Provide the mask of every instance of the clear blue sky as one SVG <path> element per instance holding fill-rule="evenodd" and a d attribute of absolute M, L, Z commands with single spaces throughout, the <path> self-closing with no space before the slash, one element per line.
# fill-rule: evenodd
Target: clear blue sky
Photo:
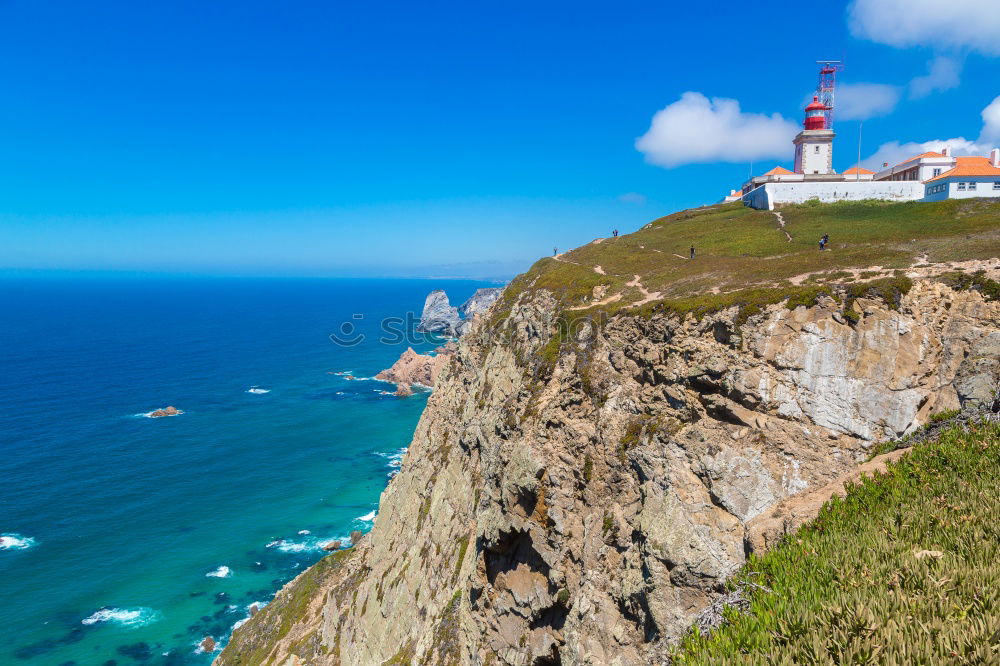
<path fill-rule="evenodd" d="M 981 113 L 1000 92 L 1000 62 L 987 34 L 877 27 L 901 0 L 859 0 L 868 16 L 849 15 L 848 3 L 812 5 L 782 0 L 762 4 L 643 2 L 184 2 L 68 2 L 0 1 L 0 268 L 288 275 L 495 274 L 524 268 L 539 256 L 609 234 L 612 227 L 630 232 L 656 216 L 717 200 L 748 175 L 750 154 L 762 165 L 791 164 L 791 147 L 748 146 L 735 158 L 676 146 L 676 136 L 645 155 L 635 147 L 656 113 L 689 93 L 738 100 L 742 114 L 779 114 L 789 122 L 800 123 L 803 101 L 815 85 L 816 58 L 845 58 L 844 83 L 875 83 L 849 115 L 865 115 L 865 158 L 887 142 L 920 142 L 961 136 L 973 143 L 985 130 Z M 858 121 L 840 120 L 836 169 L 845 169 L 855 160 Z M 911 0 L 932 27 L 941 25 L 937 1 Z M 995 0 L 955 0 L 960 5 L 1000 6 Z"/>

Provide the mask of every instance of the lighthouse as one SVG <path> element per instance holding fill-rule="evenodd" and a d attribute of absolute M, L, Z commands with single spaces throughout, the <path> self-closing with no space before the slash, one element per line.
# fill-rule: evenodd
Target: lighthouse
<path fill-rule="evenodd" d="M 832 142 L 835 136 L 833 129 L 833 110 L 836 72 L 841 68 L 839 61 L 817 61 L 821 66 L 816 94 L 811 102 L 805 109 L 804 129 L 794 138 L 795 152 L 794 173 L 827 175 L 836 173 L 832 167 Z"/>
<path fill-rule="evenodd" d="M 805 109 L 804 129 L 794 139 L 795 151 L 794 172 L 802 174 L 835 174 L 832 165 L 832 142 L 835 136 L 834 131 L 828 125 L 828 112 L 833 109 L 820 101 L 818 96 L 814 96 L 813 100 Z"/>

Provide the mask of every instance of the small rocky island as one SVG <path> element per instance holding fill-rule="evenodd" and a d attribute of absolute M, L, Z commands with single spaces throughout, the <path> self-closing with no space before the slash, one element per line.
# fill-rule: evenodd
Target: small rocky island
<path fill-rule="evenodd" d="M 479 288 L 467 301 L 457 308 L 451 305 L 445 290 L 434 290 L 427 296 L 417 331 L 456 339 L 466 332 L 476 316 L 486 311 L 500 296 L 504 287 Z M 396 395 L 401 397 L 412 395 L 414 385 L 433 387 L 438 374 L 457 349 L 456 341 L 450 340 L 429 354 L 419 354 L 409 347 L 391 367 L 377 374 L 376 379 L 397 383 Z"/>
<path fill-rule="evenodd" d="M 151 418 L 157 418 L 182 414 L 184 412 L 173 406 L 167 406 L 167 407 L 154 410 L 147 415 Z"/>

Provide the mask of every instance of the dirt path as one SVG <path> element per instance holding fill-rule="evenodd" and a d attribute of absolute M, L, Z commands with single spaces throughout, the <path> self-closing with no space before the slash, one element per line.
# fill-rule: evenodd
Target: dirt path
<path fill-rule="evenodd" d="M 661 292 L 650 292 L 642 285 L 640 275 L 636 274 L 631 282 L 627 283 L 627 286 L 637 288 L 643 297 L 640 301 L 630 304 L 629 307 L 636 307 L 652 301 L 658 300 L 662 297 Z"/>
<path fill-rule="evenodd" d="M 788 242 L 792 242 L 792 237 L 785 229 L 785 221 L 781 212 L 774 210 L 773 213 L 776 217 L 778 221 L 779 227 L 783 232 L 786 236 Z"/>
<path fill-rule="evenodd" d="M 1000 258 L 927 264 L 927 254 L 916 257 L 912 265 L 905 273 L 907 277 L 914 279 L 932 277 L 949 272 L 959 271 L 969 273 L 973 273 L 981 270 L 991 279 L 997 280 L 1000 276 Z M 815 271 L 794 276 L 788 279 L 794 285 L 800 285 L 807 279 L 813 276 L 820 276 L 833 272 L 842 273 L 849 272 L 854 283 L 862 283 L 893 276 L 896 269 L 887 268 L 877 265 L 864 268 L 847 268 L 830 271 Z"/>

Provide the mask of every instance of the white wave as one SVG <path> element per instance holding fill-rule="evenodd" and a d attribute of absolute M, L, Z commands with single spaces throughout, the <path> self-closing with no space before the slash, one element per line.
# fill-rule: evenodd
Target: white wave
<path fill-rule="evenodd" d="M 370 522 L 374 520 L 376 516 L 376 512 L 374 510 L 366 514 L 357 518 L 357 520 L 361 521 Z"/>
<path fill-rule="evenodd" d="M 31 537 L 27 537 L 14 533 L 4 533 L 0 535 L 0 550 L 24 550 L 32 547 L 36 545 L 36 540 Z"/>
<path fill-rule="evenodd" d="M 300 535 L 307 535 L 311 534 L 310 530 L 301 530 L 297 533 Z"/>
<path fill-rule="evenodd" d="M 388 460 L 388 466 L 395 468 L 401 467 L 402 459 L 408 449 L 404 447 L 392 452 L 377 452 L 375 454 Z"/>
<path fill-rule="evenodd" d="M 146 625 L 159 619 L 159 613 L 152 609 L 143 607 L 126 609 L 112 608 L 105 607 L 99 610 L 81 621 L 85 625 L 93 625 L 98 623 L 111 622 L 128 627 L 136 627 Z"/>
<path fill-rule="evenodd" d="M 239 620 L 233 625 L 231 631 L 234 631 L 240 627 L 247 622 L 251 618 L 247 617 Z"/>
<path fill-rule="evenodd" d="M 348 537 L 339 536 L 329 537 L 318 537 L 310 535 L 305 539 L 296 541 L 281 539 L 268 543 L 266 547 L 273 548 L 285 553 L 300 553 L 310 551 L 323 551 L 325 545 L 333 541 L 340 541 L 345 544 L 349 541 Z"/>
<path fill-rule="evenodd" d="M 232 570 L 227 566 L 223 565 L 212 571 L 205 574 L 207 578 L 208 577 L 225 578 L 232 576 Z"/>
<path fill-rule="evenodd" d="M 245 392 L 253 394 L 265 394 L 270 392 L 270 389 L 265 389 L 255 386 L 250 388 Z"/>

